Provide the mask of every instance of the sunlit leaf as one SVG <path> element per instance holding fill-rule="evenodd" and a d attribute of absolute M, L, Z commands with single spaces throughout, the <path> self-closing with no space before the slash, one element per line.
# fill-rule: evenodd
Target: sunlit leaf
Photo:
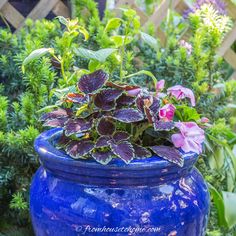
<path fill-rule="evenodd" d="M 102 63 L 106 61 L 106 60 L 112 53 L 116 51 L 117 50 L 113 48 L 109 48 L 101 49 L 97 51 L 93 51 L 88 49 L 83 48 L 79 48 L 75 50 L 75 51 L 77 55 L 85 58 L 90 59 L 96 60 Z"/>
<path fill-rule="evenodd" d="M 24 60 L 22 64 L 24 66 L 31 62 L 32 61 L 41 57 L 48 53 L 53 53 L 54 51 L 54 49 L 52 48 L 39 48 L 41 49 L 37 49 L 30 53 Z"/>
<path fill-rule="evenodd" d="M 146 33 L 142 32 L 139 33 L 141 33 L 141 37 L 143 41 L 149 45 L 151 47 L 156 50 L 158 49 L 158 44 L 157 39 L 150 35 Z"/>
<path fill-rule="evenodd" d="M 109 20 L 106 26 L 104 31 L 107 32 L 111 30 L 113 30 L 119 28 L 123 20 L 120 18 L 113 18 Z"/>

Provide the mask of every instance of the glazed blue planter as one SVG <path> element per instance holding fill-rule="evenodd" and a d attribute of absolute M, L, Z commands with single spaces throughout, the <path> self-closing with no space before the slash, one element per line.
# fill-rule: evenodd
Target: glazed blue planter
<path fill-rule="evenodd" d="M 39 155 L 41 164 L 32 181 L 30 196 L 30 209 L 33 226 L 36 236 L 47 236 L 114 235 L 135 235 L 186 236 L 201 236 L 205 235 L 209 210 L 209 195 L 207 186 L 199 172 L 193 166 L 197 159 L 196 155 L 185 154 L 185 163 L 183 169 L 155 156 L 141 160 L 134 160 L 128 166 L 119 159 L 115 159 L 109 164 L 104 166 L 94 161 L 74 160 L 63 152 L 55 148 L 53 143 L 61 134 L 61 129 L 52 129 L 41 134 L 35 141 L 35 148 Z"/>

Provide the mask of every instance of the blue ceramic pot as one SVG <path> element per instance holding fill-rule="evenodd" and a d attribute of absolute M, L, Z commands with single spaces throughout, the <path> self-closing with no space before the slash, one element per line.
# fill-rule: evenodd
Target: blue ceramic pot
<path fill-rule="evenodd" d="M 115 158 L 110 164 L 104 166 L 94 161 L 74 160 L 63 152 L 55 148 L 51 141 L 56 140 L 61 134 L 61 129 L 52 129 L 41 134 L 35 141 L 35 148 L 39 155 L 41 164 L 32 181 L 30 197 L 30 204 L 31 218 L 36 236 L 52 236 L 109 235 L 116 236 L 123 235 L 198 236 L 205 235 L 209 210 L 209 194 L 206 184 L 198 171 L 193 166 L 197 159 L 196 155 L 185 155 L 185 166 L 181 168 L 155 156 L 147 159 L 132 161 L 128 166 L 120 160 Z"/>

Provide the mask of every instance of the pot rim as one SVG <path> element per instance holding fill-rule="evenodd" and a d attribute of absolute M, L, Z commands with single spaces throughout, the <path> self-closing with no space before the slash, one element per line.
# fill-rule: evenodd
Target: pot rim
<path fill-rule="evenodd" d="M 156 168 L 154 169 L 172 168 L 180 170 L 187 167 L 191 167 L 196 161 L 199 155 L 195 153 L 187 153 L 181 152 L 184 157 L 184 166 L 180 167 L 175 164 L 161 158 L 156 155 L 154 155 L 151 157 L 143 159 L 136 159 L 132 160 L 128 165 L 120 159 L 116 158 L 106 165 L 102 165 L 94 160 L 86 160 L 78 159 L 76 160 L 72 158 L 63 151 L 56 148 L 49 140 L 53 139 L 53 137 L 59 136 L 62 131 L 62 128 L 53 128 L 42 133 L 36 138 L 34 143 L 34 147 L 36 151 L 39 155 L 40 160 L 43 165 L 47 162 L 51 162 L 53 168 L 53 163 L 58 163 L 62 164 L 66 166 L 73 166 L 83 168 L 88 168 L 105 170 L 112 169 L 127 170 L 147 169 L 151 169 Z"/>

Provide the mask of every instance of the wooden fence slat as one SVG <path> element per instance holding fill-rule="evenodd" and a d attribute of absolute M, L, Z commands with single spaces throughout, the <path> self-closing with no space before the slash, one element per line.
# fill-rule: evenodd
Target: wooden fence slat
<path fill-rule="evenodd" d="M 236 18 L 236 7 L 234 3 L 230 0 L 225 0 L 226 3 L 227 13 L 234 21 Z"/>
<path fill-rule="evenodd" d="M 236 24 L 235 24 L 231 31 L 226 35 L 222 43 L 220 48 L 218 50 L 218 55 L 223 56 L 224 56 L 224 55 L 228 49 L 234 42 L 236 39 Z"/>
<path fill-rule="evenodd" d="M 40 0 L 40 1 L 33 9 L 29 14 L 27 17 L 33 19 L 33 20 L 40 19 L 46 17 L 51 10 L 57 3 L 60 0 L 49 0 L 51 1 L 45 0 Z"/>
<path fill-rule="evenodd" d="M 0 9 L 3 7 L 8 0 L 0 0 Z"/>
<path fill-rule="evenodd" d="M 148 22 L 146 22 L 144 26 L 147 26 L 148 23 L 151 22 L 157 27 L 159 27 L 163 19 L 166 17 L 170 4 L 172 4 L 171 8 L 175 8 L 176 6 L 181 0 L 177 0 L 173 1 L 169 0 L 164 0 L 161 4 L 149 18 Z"/>
<path fill-rule="evenodd" d="M 69 18 L 70 16 L 70 12 L 67 6 L 61 1 L 59 1 L 54 7 L 52 10 L 55 15 L 59 16 L 63 16 Z"/>
<path fill-rule="evenodd" d="M 181 14 L 183 14 L 189 7 L 189 6 L 185 1 L 186 0 L 182 0 L 184 1 L 181 1 L 176 5 L 175 10 L 177 12 Z"/>
<path fill-rule="evenodd" d="M 10 23 L 13 27 L 17 28 L 23 23 L 25 19 L 24 16 L 19 13 L 10 3 L 6 3 L 2 8 L 1 11 L 4 16 L 9 23 L 10 21 Z"/>
<path fill-rule="evenodd" d="M 228 49 L 225 54 L 224 57 L 225 60 L 231 65 L 234 70 L 236 70 L 236 54 L 232 49 Z"/>
<path fill-rule="evenodd" d="M 47 16 L 48 14 L 57 3 L 60 0 L 49 0 L 51 1 L 45 0 L 40 0 L 38 3 L 28 15 L 27 18 L 30 18 L 34 20 L 39 19 L 41 19 Z M 18 28 L 17 31 L 24 25 L 24 22 L 23 22 L 16 28 Z"/>

